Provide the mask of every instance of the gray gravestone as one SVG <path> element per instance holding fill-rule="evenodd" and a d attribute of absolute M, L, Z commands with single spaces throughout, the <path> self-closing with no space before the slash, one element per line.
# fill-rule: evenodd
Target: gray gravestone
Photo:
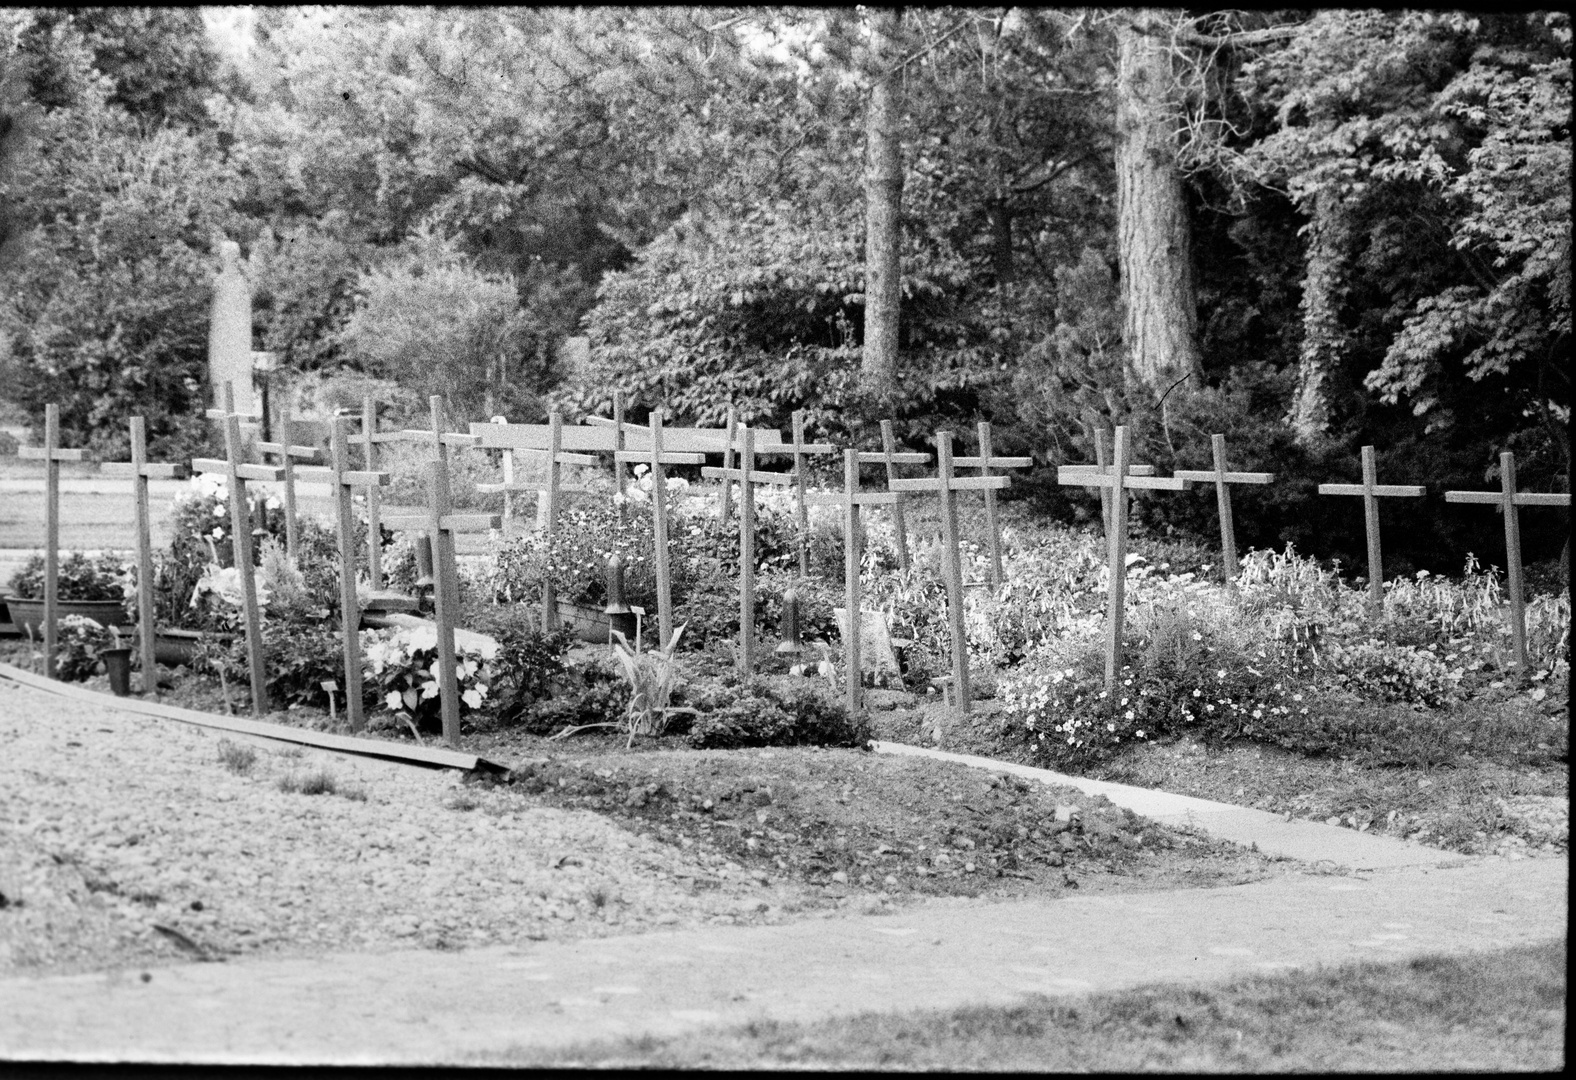
<path fill-rule="evenodd" d="M 860 658 L 862 671 L 874 673 L 878 676 L 900 677 L 900 668 L 893 644 L 885 612 L 878 610 L 862 609 L 860 613 Z M 834 607 L 834 614 L 840 633 L 847 634 L 847 607 Z"/>
<path fill-rule="evenodd" d="M 209 341 L 209 371 L 214 407 L 224 407 L 223 389 L 227 382 L 234 385 L 234 410 L 245 417 L 260 416 L 253 385 L 252 314 L 250 286 L 240 266 L 240 247 L 235 241 L 222 241 L 219 250 L 221 269 L 214 279 Z"/>

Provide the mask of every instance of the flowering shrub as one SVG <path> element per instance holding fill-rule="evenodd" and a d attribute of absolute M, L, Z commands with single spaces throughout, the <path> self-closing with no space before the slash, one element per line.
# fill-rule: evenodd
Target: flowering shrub
<path fill-rule="evenodd" d="M 81 551 L 73 551 L 57 562 L 57 599 L 64 601 L 123 601 L 131 582 L 131 565 L 118 557 L 106 554 L 90 558 Z M 9 584 L 19 597 L 43 599 L 45 591 L 45 559 L 43 554 L 32 555 L 11 577 Z"/>
<path fill-rule="evenodd" d="M 1456 685 L 1462 676 L 1459 668 L 1454 672 L 1433 652 L 1410 645 L 1389 644 L 1375 639 L 1351 643 L 1334 643 L 1326 651 L 1324 659 L 1340 685 L 1365 697 L 1436 707 L 1443 706 L 1456 696 Z"/>
<path fill-rule="evenodd" d="M 96 672 L 99 662 L 99 652 L 112 646 L 114 642 L 111 631 L 95 620 L 75 615 L 68 615 L 61 619 L 57 628 L 56 649 L 56 674 L 60 680 L 68 682 L 85 681 Z"/>
<path fill-rule="evenodd" d="M 419 729 L 437 729 L 441 727 L 436 629 L 430 625 L 410 628 L 362 631 L 363 674 L 369 688 L 375 687 L 379 701 L 392 719 Z M 457 675 L 459 679 L 461 716 L 482 708 L 494 679 L 493 662 L 497 655 L 497 643 L 489 642 L 480 646 L 462 647 L 456 642 Z"/>

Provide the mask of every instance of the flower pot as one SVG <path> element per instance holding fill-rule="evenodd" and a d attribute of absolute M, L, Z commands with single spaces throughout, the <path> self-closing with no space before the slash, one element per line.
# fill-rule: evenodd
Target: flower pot
<path fill-rule="evenodd" d="M 633 613 L 610 615 L 598 608 L 559 600 L 556 604 L 559 624 L 573 631 L 581 641 L 597 644 L 608 644 L 611 639 L 610 630 L 617 629 L 633 642 L 636 628 L 636 617 Z"/>
<path fill-rule="evenodd" d="M 156 663 L 169 667 L 188 665 L 195 659 L 202 636 L 201 632 L 181 629 L 156 630 L 154 651 Z"/>
<path fill-rule="evenodd" d="M 93 620 L 106 627 L 131 628 L 132 622 L 121 603 L 116 601 L 69 601 L 63 600 L 56 603 L 57 620 L 70 615 L 82 616 Z M 41 598 L 27 598 L 9 597 L 6 603 L 12 621 L 24 634 L 30 629 L 35 636 L 42 637 L 43 631 L 45 601 Z"/>
<path fill-rule="evenodd" d="M 106 672 L 112 692 L 117 696 L 125 697 L 130 695 L 130 677 L 132 649 L 128 647 L 102 649 L 98 655 L 105 665 Z"/>

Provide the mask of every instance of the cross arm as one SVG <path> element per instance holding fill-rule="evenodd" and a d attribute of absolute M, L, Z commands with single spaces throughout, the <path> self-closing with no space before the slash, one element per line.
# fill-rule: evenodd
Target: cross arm
<path fill-rule="evenodd" d="M 586 416 L 583 421 L 585 425 L 602 428 L 616 429 L 617 425 L 616 421 L 610 418 L 595 416 Z M 648 434 L 648 428 L 627 422 L 622 425 L 625 434 Z"/>
<path fill-rule="evenodd" d="M 1178 478 L 1200 482 L 1213 482 L 1222 478 L 1226 483 L 1268 484 L 1273 482 L 1275 474 L 1266 472 L 1226 472 L 1219 474 L 1212 470 L 1174 470 L 1173 475 Z"/>
<path fill-rule="evenodd" d="M 657 458 L 659 464 L 703 464 L 707 457 L 704 453 L 662 451 Z M 643 451 L 637 450 L 616 451 L 614 456 L 617 463 L 650 464 L 652 460 L 652 452 L 648 449 Z"/>
<path fill-rule="evenodd" d="M 187 475 L 187 467 L 180 463 L 145 463 L 139 472 L 135 464 L 130 462 L 106 462 L 101 465 L 102 475 L 118 478 L 132 478 L 139 475 L 151 479 L 181 479 Z"/>
<path fill-rule="evenodd" d="M 836 453 L 839 448 L 831 444 L 819 443 L 802 443 L 797 445 L 790 443 L 764 446 L 757 445 L 754 450 L 757 456 L 767 455 L 786 456 L 798 453 L 807 454 L 819 454 Z M 742 445 L 735 440 L 734 449 L 738 449 Z"/>
<path fill-rule="evenodd" d="M 56 449 L 52 452 L 42 447 L 22 446 L 17 448 L 18 457 L 26 459 L 66 461 L 83 461 L 88 460 L 88 451 L 83 449 Z"/>
<path fill-rule="evenodd" d="M 971 457 L 954 457 L 953 462 L 955 468 L 1027 468 L 1033 466 L 1033 458 L 1028 456 L 1000 456 L 984 457 L 975 456 Z"/>
<path fill-rule="evenodd" d="M 275 442 L 259 442 L 256 449 L 261 453 L 267 453 L 285 456 L 296 459 L 313 460 L 319 455 L 316 447 L 284 444 Z"/>
<path fill-rule="evenodd" d="M 499 514 L 478 513 L 444 514 L 439 521 L 439 528 L 445 531 L 477 531 L 485 529 L 498 529 L 501 525 L 501 518 Z"/>
<path fill-rule="evenodd" d="M 1125 489 L 1170 490 L 1189 490 L 1193 481 L 1178 477 L 1164 477 L 1126 474 L 1121 479 L 1121 486 Z M 1112 474 L 1083 469 L 1077 469 L 1066 472 L 1058 469 L 1058 483 L 1065 486 L 1101 487 L 1108 488 L 1115 486 L 1115 478 Z"/>
<path fill-rule="evenodd" d="M 844 493 L 808 493 L 805 501 L 809 505 L 845 507 L 851 502 L 857 505 L 871 505 L 894 504 L 900 501 L 898 493 L 893 491 L 864 491 L 851 494 Z"/>
<path fill-rule="evenodd" d="M 1089 473 L 1109 475 L 1113 467 L 1109 465 L 1085 464 L 1074 464 L 1058 466 L 1058 477 L 1078 471 Z M 1130 477 L 1139 476 L 1153 476 L 1157 471 L 1156 466 L 1144 464 L 1129 465 L 1126 475 Z"/>
<path fill-rule="evenodd" d="M 205 411 L 205 418 L 216 420 L 225 420 L 232 415 L 245 422 L 254 422 L 259 419 L 258 414 L 238 412 L 220 408 L 210 408 Z"/>
<path fill-rule="evenodd" d="M 973 477 L 953 477 L 945 486 L 951 490 L 987 490 L 1004 489 L 1010 486 L 1011 480 L 1006 476 L 975 476 Z M 889 481 L 890 492 L 909 492 L 940 491 L 943 485 L 940 478 L 927 478 L 905 479 L 898 478 Z"/>
<path fill-rule="evenodd" d="M 295 471 L 296 478 L 308 482 L 334 483 L 337 479 L 339 483 L 354 487 L 379 487 L 388 486 L 391 482 L 389 473 L 380 471 L 346 471 L 338 473 L 330 466 L 304 466 Z"/>
<path fill-rule="evenodd" d="M 1377 496 L 1410 497 L 1421 497 L 1426 493 L 1423 485 L 1373 485 L 1370 489 L 1363 484 L 1323 483 L 1318 486 L 1318 493 L 1322 495 L 1339 495 L 1362 496 L 1369 492 Z"/>
<path fill-rule="evenodd" d="M 483 493 L 525 493 L 546 491 L 550 489 L 548 484 L 541 482 L 518 481 L 514 482 L 486 483 L 476 485 L 476 491 Z M 554 490 L 560 493 L 591 493 L 592 488 L 582 485 L 559 484 Z"/>
<path fill-rule="evenodd" d="M 880 451 L 859 451 L 857 459 L 860 464 L 881 464 L 889 461 L 894 464 L 917 465 L 925 465 L 931 463 L 933 459 L 933 455 L 918 452 L 899 452 L 888 455 Z M 956 458 L 953 464 L 957 464 Z"/>
<path fill-rule="evenodd" d="M 715 479 L 729 479 L 743 482 L 748 481 L 782 485 L 790 485 L 796 482 L 795 473 L 772 472 L 760 470 L 752 470 L 746 473 L 742 470 L 708 466 L 701 469 L 702 478 Z"/>
<path fill-rule="evenodd" d="M 235 465 L 235 473 L 241 479 L 251 481 L 281 481 L 286 473 L 282 467 L 266 466 L 244 463 Z M 193 458 L 191 465 L 192 471 L 196 473 L 228 473 L 230 466 L 226 459 Z"/>
<path fill-rule="evenodd" d="M 1571 496 L 1567 493 L 1518 493 L 1513 498 L 1514 505 L 1523 506 L 1569 507 Z M 1448 503 L 1493 504 L 1501 504 L 1506 500 L 1502 492 L 1472 491 L 1446 491 L 1445 498 Z"/>

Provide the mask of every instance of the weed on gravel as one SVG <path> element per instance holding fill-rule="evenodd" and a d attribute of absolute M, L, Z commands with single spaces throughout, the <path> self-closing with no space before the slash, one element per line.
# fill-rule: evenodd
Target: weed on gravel
<path fill-rule="evenodd" d="M 218 759 L 230 771 L 239 775 L 246 775 L 251 771 L 257 760 L 257 754 L 254 748 L 225 739 L 220 739 L 218 746 Z"/>
<path fill-rule="evenodd" d="M 320 769 L 302 774 L 292 773 L 280 778 L 277 784 L 280 791 L 305 795 L 336 794 L 355 801 L 366 801 L 367 797 L 365 791 L 357 787 L 342 786 L 334 775 L 326 769 Z"/>

